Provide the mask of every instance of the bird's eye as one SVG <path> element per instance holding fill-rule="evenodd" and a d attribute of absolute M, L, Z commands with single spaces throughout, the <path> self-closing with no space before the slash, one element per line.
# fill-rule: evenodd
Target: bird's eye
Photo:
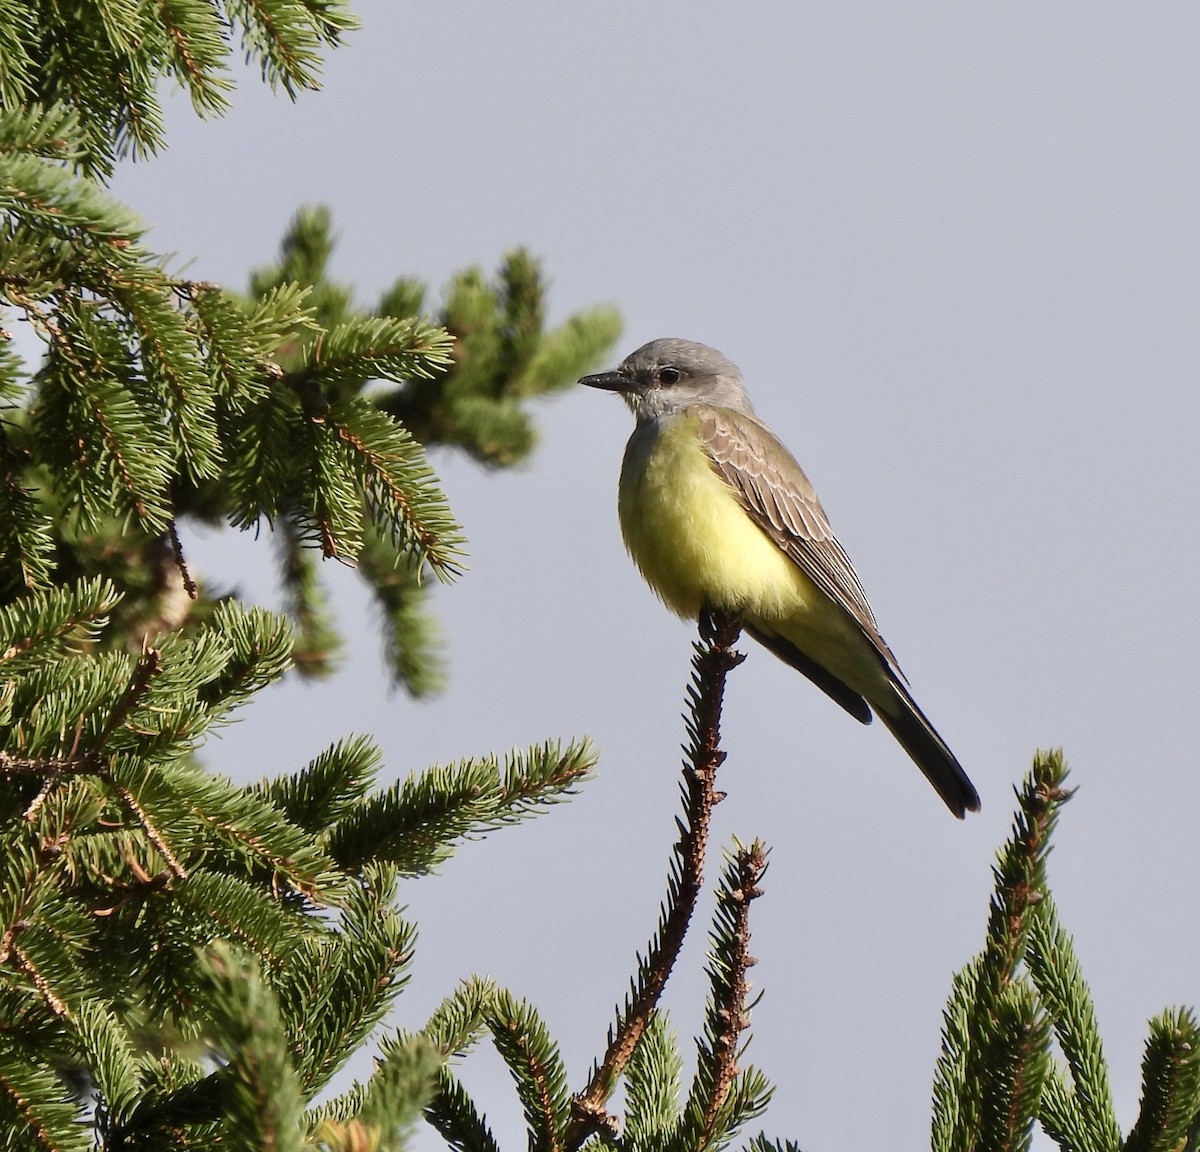
<path fill-rule="evenodd" d="M 657 374 L 657 379 L 660 383 L 669 385 L 677 382 L 681 379 L 681 374 L 679 370 L 673 367 L 666 366 L 658 369 Z"/>

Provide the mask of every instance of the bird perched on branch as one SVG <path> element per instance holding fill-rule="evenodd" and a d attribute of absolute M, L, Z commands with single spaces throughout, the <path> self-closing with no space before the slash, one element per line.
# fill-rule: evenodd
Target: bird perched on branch
<path fill-rule="evenodd" d="M 618 511 L 625 544 L 642 575 L 665 604 L 681 617 L 697 619 L 705 610 L 734 614 L 753 637 L 813 682 L 862 724 L 877 714 L 958 818 L 979 808 L 979 796 L 955 756 L 914 701 L 896 659 L 882 637 L 858 577 L 832 529 L 810 482 L 789 451 L 755 415 L 738 368 L 714 348 L 680 339 L 657 339 L 634 351 L 614 371 L 585 376 L 579 383 L 621 394 L 637 418 L 620 474 Z"/>

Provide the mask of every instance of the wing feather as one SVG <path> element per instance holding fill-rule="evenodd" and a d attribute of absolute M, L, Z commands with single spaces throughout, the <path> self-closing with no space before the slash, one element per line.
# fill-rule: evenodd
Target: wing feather
<path fill-rule="evenodd" d="M 886 662 L 902 678 L 897 662 L 883 639 L 856 571 L 834 533 L 812 485 L 790 452 L 772 433 L 751 416 L 728 409 L 701 406 L 699 436 L 715 471 L 733 490 L 754 521 L 824 593 L 855 620 Z"/>

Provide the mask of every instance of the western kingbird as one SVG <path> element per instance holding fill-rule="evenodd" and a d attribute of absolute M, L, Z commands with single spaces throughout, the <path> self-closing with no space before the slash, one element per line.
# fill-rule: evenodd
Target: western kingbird
<path fill-rule="evenodd" d="M 861 723 L 870 723 L 873 708 L 957 817 L 979 809 L 979 795 L 952 752 L 913 700 L 897 661 L 882 637 L 858 577 L 831 528 L 811 483 L 786 447 L 756 418 L 737 367 L 713 348 L 680 339 L 657 339 L 637 349 L 613 371 L 583 377 L 579 383 L 619 393 L 633 410 L 637 423 L 624 454 L 617 507 L 625 545 L 646 581 L 667 606 L 681 617 L 696 619 L 705 608 L 733 613 L 754 638 L 813 682 Z"/>

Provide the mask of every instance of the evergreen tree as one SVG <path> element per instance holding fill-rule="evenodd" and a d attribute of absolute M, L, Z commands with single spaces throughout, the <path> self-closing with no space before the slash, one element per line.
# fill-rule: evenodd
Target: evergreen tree
<path fill-rule="evenodd" d="M 1047 880 L 1046 861 L 1059 812 L 1072 794 L 1065 786 L 1067 771 L 1061 752 L 1039 753 L 1018 794 L 1018 809 L 1010 839 L 1000 851 L 994 871 L 996 883 L 983 952 L 956 976 L 944 1017 L 943 1048 L 934 1079 L 933 1152 L 1029 1148 L 1036 1124 L 1065 1152 L 1192 1152 L 1200 1146 L 1200 1032 L 1191 1009 L 1170 1009 L 1151 1020 L 1142 1068 L 1143 1080 L 1139 1115 L 1129 1134 L 1123 1137 L 1114 1109 L 1107 1066 L 1092 1001 L 1069 935 L 1061 926 Z"/>
<path fill-rule="evenodd" d="M 424 317 L 422 286 L 402 278 L 369 310 L 327 277 L 331 222 L 319 209 L 298 214 L 276 267 L 256 273 L 246 295 L 174 276 L 145 245 L 138 221 L 102 185 L 122 154 L 150 154 L 162 145 L 158 84 L 179 79 L 202 114 L 222 110 L 230 84 L 225 64 L 238 39 L 270 82 L 290 92 L 314 85 L 319 55 L 355 23 L 343 4 L 318 0 L 48 3 L 0 6 L 0 298 L 7 322 L 27 321 L 45 342 L 45 357 L 32 375 L 0 334 L 0 836 L 0 1147 L 353 1146 L 357 1131 L 390 1148 L 432 1090 L 442 1059 L 428 1040 L 394 1042 L 367 1086 L 318 1110 L 313 1099 L 375 1028 L 404 982 L 413 933 L 394 908 L 396 880 L 435 868 L 462 838 L 518 820 L 572 791 L 595 759 L 585 743 L 540 745 L 505 757 L 468 758 L 380 791 L 377 754 L 368 739 L 348 739 L 263 786 L 239 787 L 199 766 L 195 753 L 205 734 L 287 670 L 325 671 L 336 645 L 317 574 L 319 557 L 355 564 L 383 610 L 391 674 L 414 695 L 436 689 L 440 671 L 422 590 L 430 578 L 453 579 L 464 540 L 412 428 L 499 468 L 523 459 L 536 439 L 524 401 L 567 384 L 611 346 L 619 321 L 602 308 L 544 329 L 545 284 L 535 259 L 514 251 L 493 280 L 472 269 L 454 280 L 442 317 Z M 287 618 L 242 605 L 194 581 L 183 554 L 189 523 L 266 528 L 280 554 Z"/>
<path fill-rule="evenodd" d="M 0 329 L 0 1008 L 0 1147 L 15 1149 L 396 1149 L 422 1113 L 452 1147 L 487 1152 L 498 1144 L 450 1062 L 486 1037 L 512 1072 L 534 1149 L 663 1152 L 725 1147 L 766 1106 L 770 1085 L 742 1060 L 751 1004 L 749 915 L 767 865 L 762 844 L 732 845 L 718 886 L 708 962 L 709 1001 L 690 1084 L 677 1040 L 659 1004 L 701 894 L 716 787 L 723 682 L 739 661 L 737 620 L 705 619 L 694 654 L 679 830 L 659 920 L 591 1075 L 577 1092 L 535 1007 L 484 979 L 468 979 L 419 1032 L 387 1035 L 369 1079 L 330 1099 L 329 1080 L 377 1031 L 405 982 L 415 934 L 394 906 L 397 882 L 437 868 L 461 841 L 519 821 L 570 794 L 595 765 L 587 742 L 548 742 L 501 757 L 468 757 L 381 789 L 378 754 L 368 738 L 351 737 L 255 786 L 238 786 L 201 766 L 196 752 L 207 734 L 283 674 L 327 672 L 338 644 L 320 582 L 321 559 L 354 563 L 382 610 L 388 668 L 411 694 L 435 691 L 441 672 L 423 587 L 456 575 L 465 543 L 423 451 L 437 443 L 499 469 L 527 457 L 536 439 L 525 401 L 567 385 L 612 346 L 619 322 L 601 308 L 545 330 L 545 280 L 529 253 L 512 252 L 492 278 L 475 269 L 456 276 L 437 315 L 426 316 L 424 287 L 403 277 L 370 309 L 328 278 L 331 220 L 320 208 L 298 213 L 274 266 L 255 273 L 245 294 L 175 276 L 145 246 L 139 223 L 103 187 L 120 157 L 163 146 L 158 85 L 179 81 L 202 116 L 227 106 L 230 56 L 238 45 L 287 94 L 316 84 L 321 52 L 339 44 L 355 20 L 340 0 L 0 1 L 0 316 L 29 323 L 45 343 L 44 360 L 30 373 Z M 1150 1024 L 1141 1115 L 1127 1138 L 1117 1125 L 1088 991 L 1049 894 L 1043 862 L 1064 789 L 1061 756 L 1040 756 L 1022 792 L 1014 836 L 1001 854 L 986 948 L 954 981 L 935 1084 L 935 1149 L 1025 1148 L 1036 1121 L 1065 1149 L 1196 1149 L 1200 1106 L 1200 1038 L 1189 1011 L 1167 1012 Z M 276 616 L 209 589 L 186 565 L 188 527 L 265 528 L 278 554 L 288 608 Z M 751 1152 L 796 1148 L 754 1136 Z M 623 1082 L 623 1116 L 609 1109 Z"/>

